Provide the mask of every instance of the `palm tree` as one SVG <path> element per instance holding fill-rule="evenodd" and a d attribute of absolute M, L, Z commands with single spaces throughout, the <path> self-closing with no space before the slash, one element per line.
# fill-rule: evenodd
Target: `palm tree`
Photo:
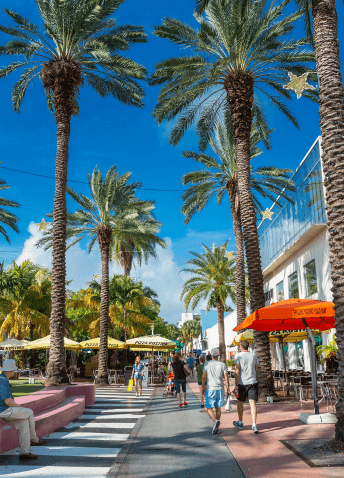
<path fill-rule="evenodd" d="M 51 308 L 51 274 L 44 268 L 40 267 L 27 260 L 18 266 L 14 261 L 8 271 L 5 272 L 13 282 L 3 290 L 0 299 L 0 311 L 1 321 L 0 334 L 1 336 L 5 333 L 18 339 L 29 338 L 34 340 L 34 333 L 39 336 L 47 335 L 49 330 L 49 319 Z"/>
<path fill-rule="evenodd" d="M 189 320 L 184 323 L 180 330 L 181 335 L 182 335 L 185 340 L 186 341 L 190 342 L 191 348 L 192 350 L 192 345 L 193 339 L 198 337 L 201 333 L 202 331 L 201 327 L 200 320 L 199 318 L 194 318 L 193 320 Z"/>
<path fill-rule="evenodd" d="M 20 220 L 13 213 L 9 212 L 2 207 L 14 207 L 18 208 L 20 207 L 19 203 L 10 200 L 0 196 L 0 223 L 9 227 L 16 232 L 19 233 L 19 230 L 16 223 Z M 11 243 L 9 237 L 4 227 L 0 224 L 0 234 L 6 239 L 7 243 Z M 7 185 L 5 180 L 0 179 L 0 190 L 3 190 L 11 188 Z"/>
<path fill-rule="evenodd" d="M 136 217 L 135 203 L 132 199 L 136 188 L 140 183 L 127 183 L 131 176 L 130 171 L 120 176 L 115 165 L 109 169 L 104 180 L 99 170 L 95 168 L 92 174 L 88 178 L 92 198 L 88 198 L 82 194 L 78 194 L 67 186 L 67 193 L 82 207 L 74 213 L 67 213 L 67 239 L 73 239 L 68 248 L 88 237 L 90 241 L 87 249 L 90 253 L 97 240 L 100 249 L 102 268 L 100 312 L 100 334 L 99 365 L 97 383 L 107 383 L 107 353 L 109 317 L 109 263 L 117 233 L 130 236 L 130 216 Z M 38 243 L 39 247 L 44 245 L 46 249 L 52 246 L 52 225 L 43 233 L 43 237 Z M 143 207 L 140 201 L 140 208 Z"/>
<path fill-rule="evenodd" d="M 184 283 L 181 298 L 187 311 L 189 306 L 193 311 L 202 300 L 206 301 L 206 308 L 207 312 L 211 308 L 217 308 L 218 317 L 219 348 L 221 361 L 225 362 L 226 358 L 225 345 L 224 320 L 224 312 L 233 310 L 227 305 L 227 300 L 230 299 L 235 303 L 235 260 L 228 257 L 226 250 L 229 241 L 217 247 L 214 242 L 213 250 L 202 244 L 205 252 L 200 254 L 190 252 L 194 257 L 185 263 L 195 267 L 182 269 L 183 271 L 192 273 L 194 275 Z"/>
<path fill-rule="evenodd" d="M 159 123 L 179 117 L 176 125 L 172 128 L 170 142 L 176 144 L 192 124 L 197 120 L 197 132 L 200 138 L 200 149 L 205 149 L 219 119 L 226 111 L 230 111 L 238 164 L 237 180 L 243 233 L 248 269 L 251 311 L 265 306 L 264 289 L 255 208 L 251 192 L 250 167 L 250 140 L 253 114 L 259 123 L 264 125 L 264 113 L 256 93 L 266 96 L 272 105 L 280 111 L 297 126 L 297 122 L 282 99 L 291 99 L 290 91 L 282 87 L 288 82 L 288 71 L 298 75 L 312 70 L 310 63 L 314 61 L 314 53 L 306 47 L 307 39 L 294 40 L 288 38 L 293 29 L 293 23 L 302 16 L 300 12 L 289 15 L 283 14 L 288 0 L 283 1 L 280 5 L 272 4 L 268 6 L 266 0 L 212 0 L 205 10 L 205 16 L 196 16 L 201 28 L 195 29 L 177 20 L 169 18 L 165 19 L 162 26 L 156 27 L 155 34 L 172 42 L 189 51 L 190 55 L 185 55 L 160 62 L 150 80 L 150 85 L 163 85 L 153 114 Z M 255 332 L 256 351 L 260 364 L 259 372 L 260 390 L 261 395 L 273 392 L 270 349 L 267 332 Z M 316 99 L 316 93 L 307 89 L 305 96 Z M 264 137 L 267 132 L 264 126 Z"/>
<path fill-rule="evenodd" d="M 128 333 L 137 335 L 139 333 L 144 333 L 144 329 L 143 326 L 147 326 L 151 320 L 144 314 L 144 308 L 151 306 L 154 306 L 152 300 L 146 296 L 141 283 L 137 283 L 128 276 L 114 275 L 110 284 L 110 292 L 112 311 L 114 315 L 117 325 L 123 325 L 124 335 L 124 341 L 126 341 L 128 337 Z M 127 361 L 127 351 L 125 348 L 125 361 Z"/>
<path fill-rule="evenodd" d="M 216 156 L 215 158 L 209 155 L 186 151 L 182 153 L 183 157 L 193 159 L 205 168 L 185 174 L 182 179 L 182 185 L 192 184 L 182 196 L 183 202 L 182 211 L 185 216 L 184 223 L 187 225 L 196 212 L 201 212 L 208 203 L 212 197 L 216 196 L 218 205 L 222 203 L 224 195 L 228 194 L 230 203 L 233 227 L 236 245 L 236 297 L 237 317 L 238 325 L 246 316 L 246 287 L 244 245 L 242 230 L 241 214 L 238 193 L 237 164 L 236 151 L 229 114 L 225 114 L 225 122 L 218 122 L 216 129 L 216 139 L 211 138 L 209 142 L 212 149 Z M 294 191 L 293 181 L 287 178 L 291 170 L 284 168 L 277 168 L 273 166 L 265 166 L 252 169 L 251 165 L 250 179 L 251 183 L 252 197 L 255 205 L 256 213 L 262 211 L 262 206 L 259 200 L 259 196 L 275 201 L 273 194 L 279 195 L 292 202 L 286 191 Z M 252 159 L 261 154 L 261 150 L 256 146 L 262 138 L 260 131 L 253 127 L 251 134 L 250 154 Z"/>
<path fill-rule="evenodd" d="M 135 259 L 140 267 L 143 262 L 147 263 L 150 256 L 156 259 L 156 245 L 166 248 L 166 243 L 163 239 L 159 237 L 158 233 L 162 224 L 155 218 L 152 212 L 154 205 L 153 201 L 140 201 L 133 197 L 133 206 L 137 212 L 137 217 L 130 218 L 130 236 L 127 236 L 125 233 L 116 235 L 114 246 L 114 258 L 123 268 L 125 276 L 129 276 Z"/>
<path fill-rule="evenodd" d="M 122 55 L 132 44 L 146 42 L 146 36 L 141 26 L 118 25 L 112 17 L 124 0 L 35 0 L 43 23 L 42 27 L 34 25 L 32 21 L 7 9 L 5 11 L 15 23 L 14 27 L 0 26 L 0 31 L 14 38 L 0 49 L 1 54 L 21 57 L 22 61 L 14 61 L 8 66 L 0 69 L 0 78 L 4 78 L 20 69 L 25 69 L 12 90 L 12 99 L 14 110 L 18 112 L 29 84 L 39 76 L 45 91 L 49 108 L 54 112 L 57 128 L 57 145 L 55 179 L 52 286 L 51 338 L 50 359 L 47 369 L 47 380 L 56 384 L 68 382 L 65 364 L 64 344 L 65 324 L 65 288 L 66 268 L 65 263 L 66 241 L 66 191 L 71 117 L 79 112 L 78 101 L 79 90 L 85 82 L 102 97 L 112 96 L 124 104 L 142 107 L 143 90 L 136 81 L 145 78 L 146 71 L 142 66 Z"/>

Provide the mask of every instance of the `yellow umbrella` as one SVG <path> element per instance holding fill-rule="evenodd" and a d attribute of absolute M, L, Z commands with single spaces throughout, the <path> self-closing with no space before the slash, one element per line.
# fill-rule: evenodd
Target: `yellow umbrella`
<path fill-rule="evenodd" d="M 30 343 L 29 342 L 25 340 L 8 339 L 8 340 L 5 341 L 0 343 L 0 348 L 6 351 L 14 351 L 23 350 L 26 345 Z"/>
<path fill-rule="evenodd" d="M 176 349 L 176 344 L 175 342 L 165 338 L 158 335 L 151 335 L 149 336 L 145 336 L 139 337 L 132 339 L 127 340 L 125 344 L 129 345 L 131 350 L 138 351 L 150 351 L 152 350 L 167 351 L 170 349 Z"/>
<path fill-rule="evenodd" d="M 100 337 L 93 339 L 89 339 L 85 341 L 79 343 L 80 348 L 83 349 L 99 349 L 100 345 Z M 127 346 L 124 342 L 108 337 L 108 349 L 125 349 L 128 347 Z"/>
<path fill-rule="evenodd" d="M 296 330 L 292 331 L 274 331 L 269 333 L 269 341 L 272 343 L 280 343 L 282 340 L 284 343 L 293 342 L 299 342 L 308 338 L 306 330 Z M 236 346 L 239 345 L 242 340 L 247 340 L 251 344 L 255 343 L 254 342 L 253 330 L 248 330 L 244 332 L 235 336 L 232 345 Z M 313 335 L 317 335 L 321 332 L 318 330 L 312 330 Z"/>
<path fill-rule="evenodd" d="M 27 344 L 24 348 L 25 350 L 38 349 L 43 349 L 45 350 L 50 348 L 50 335 L 49 335 L 45 337 L 34 341 Z M 80 349 L 79 343 L 76 342 L 65 337 L 64 340 L 64 347 L 65 349 L 78 350 Z"/>

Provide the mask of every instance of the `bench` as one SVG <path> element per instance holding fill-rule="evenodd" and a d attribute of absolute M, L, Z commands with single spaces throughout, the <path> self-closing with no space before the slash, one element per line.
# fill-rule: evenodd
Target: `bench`
<path fill-rule="evenodd" d="M 15 399 L 17 403 L 26 408 L 33 410 L 35 419 L 36 431 L 38 437 L 42 437 L 49 434 L 58 429 L 65 426 L 83 414 L 85 410 L 85 406 L 91 405 L 95 403 L 95 388 L 93 384 L 74 384 L 70 385 L 57 387 L 47 387 L 39 391 L 23 397 L 19 397 Z M 0 453 L 11 450 L 19 446 L 17 431 L 6 423 L 4 420 L 0 419 Z"/>

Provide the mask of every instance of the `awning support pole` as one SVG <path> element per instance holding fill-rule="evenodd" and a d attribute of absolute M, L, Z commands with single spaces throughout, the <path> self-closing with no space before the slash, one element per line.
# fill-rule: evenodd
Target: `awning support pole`
<path fill-rule="evenodd" d="M 306 321 L 306 319 L 302 318 L 304 324 L 307 331 L 308 338 L 308 342 L 310 358 L 311 373 L 314 401 L 314 414 L 319 414 L 318 396 L 317 391 L 317 375 L 316 364 L 315 345 L 316 343 L 313 335 Z"/>
<path fill-rule="evenodd" d="M 283 337 L 280 338 L 280 343 L 282 350 L 283 359 L 284 365 L 284 374 L 287 386 L 287 396 L 290 396 L 289 386 L 289 382 L 287 374 L 286 366 L 286 362 L 284 348 Z"/>

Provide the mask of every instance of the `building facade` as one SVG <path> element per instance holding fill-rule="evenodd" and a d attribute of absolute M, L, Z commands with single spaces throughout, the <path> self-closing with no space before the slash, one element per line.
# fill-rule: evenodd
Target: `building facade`
<path fill-rule="evenodd" d="M 321 159 L 321 137 L 318 137 L 301 162 L 293 177 L 296 191 L 289 193 L 290 201 L 280 197 L 271 207 L 272 220 L 264 219 L 258 228 L 260 242 L 265 293 L 266 305 L 288 299 L 297 298 L 332 301 L 329 256 L 328 236 L 326 222 L 325 197 Z M 308 341 L 298 344 L 286 344 L 285 349 L 288 368 L 304 367 L 309 370 Z M 280 364 L 282 356 L 279 344 L 272 346 L 274 365 Z M 327 344 L 332 338 L 332 334 L 322 334 L 317 339 L 318 345 Z"/>

